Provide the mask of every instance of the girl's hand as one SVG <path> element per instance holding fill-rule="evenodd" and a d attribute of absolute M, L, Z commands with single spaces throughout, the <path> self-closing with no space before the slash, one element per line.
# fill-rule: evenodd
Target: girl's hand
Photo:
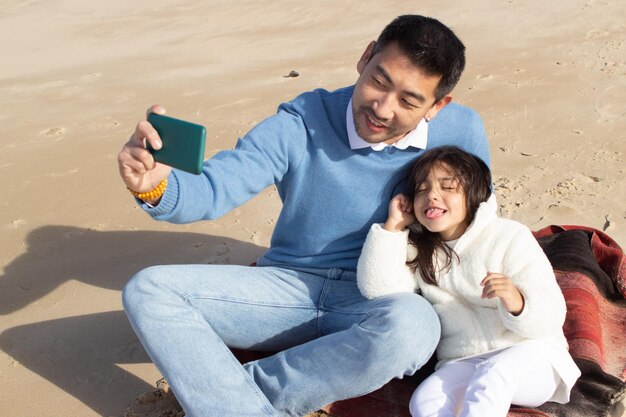
<path fill-rule="evenodd" d="M 496 297 L 500 298 L 504 308 L 513 315 L 517 316 L 522 312 L 525 304 L 523 296 L 518 289 L 513 283 L 511 279 L 504 274 L 488 272 L 487 276 L 480 282 L 483 287 L 481 298 L 486 298 L 488 299 Z"/>
<path fill-rule="evenodd" d="M 416 218 L 413 212 L 412 204 L 404 194 L 398 194 L 390 201 L 388 218 L 382 227 L 386 230 L 391 231 L 402 231 L 409 225 L 415 222 Z"/>

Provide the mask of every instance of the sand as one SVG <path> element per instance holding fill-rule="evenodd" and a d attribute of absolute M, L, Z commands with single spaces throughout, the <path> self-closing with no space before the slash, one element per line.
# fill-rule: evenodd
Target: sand
<path fill-rule="evenodd" d="M 160 376 L 137 341 L 121 309 L 120 292 L 128 278 L 141 268 L 157 263 L 250 263 L 266 248 L 280 205 L 273 187 L 218 221 L 189 225 L 172 225 L 153 222 L 137 208 L 118 177 L 116 155 L 150 104 L 162 103 L 170 114 L 206 125 L 208 132 L 207 156 L 234 145 L 236 139 L 265 117 L 273 113 L 279 103 L 312 88 L 336 89 L 356 81 L 356 59 L 387 22 L 401 13 L 433 15 L 452 27 L 467 45 L 468 65 L 454 99 L 479 111 L 489 134 L 496 187 L 503 214 L 537 229 L 550 224 L 579 224 L 605 231 L 623 246 L 626 242 L 626 217 L 624 176 L 626 145 L 626 11 L 619 2 L 594 0 L 546 1 L 490 0 L 461 4 L 455 1 L 274 1 L 122 1 L 64 0 L 56 2 L 4 0 L 0 12 L 0 169 L 2 195 L 0 210 L 0 414 L 14 417 L 49 416 L 118 416 L 143 393 L 151 390 Z M 284 77 L 295 70 L 299 77 Z"/>

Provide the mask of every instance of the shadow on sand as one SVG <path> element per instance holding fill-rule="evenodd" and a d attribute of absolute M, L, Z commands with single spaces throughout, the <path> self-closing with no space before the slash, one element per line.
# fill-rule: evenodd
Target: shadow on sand
<path fill-rule="evenodd" d="M 93 286 L 120 291 L 131 276 L 141 269 L 154 264 L 223 263 L 246 265 L 255 260 L 265 249 L 258 246 L 226 238 L 192 233 L 158 232 L 154 231 L 104 232 L 64 226 L 45 226 L 28 234 L 28 251 L 6 266 L 4 275 L 0 277 L 0 317 L 29 306 L 69 280 L 77 280 Z M 24 366 L 67 392 L 101 415 L 119 415 L 132 399 L 153 387 L 118 365 L 150 362 L 122 311 L 113 311 L 45 321 L 14 327 L 0 333 L 0 348 Z"/>

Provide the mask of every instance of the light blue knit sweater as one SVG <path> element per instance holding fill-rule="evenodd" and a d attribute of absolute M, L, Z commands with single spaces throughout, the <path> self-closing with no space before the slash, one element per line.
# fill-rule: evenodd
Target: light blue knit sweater
<path fill-rule="evenodd" d="M 238 142 L 235 149 L 223 151 L 205 162 L 202 175 L 192 175 L 174 169 L 168 180 L 168 187 L 159 205 L 152 209 L 144 207 L 155 219 L 179 224 L 218 218 L 246 201 L 270 185 L 276 185 L 283 204 L 268 250 L 262 257 L 263 264 L 299 267 L 341 268 L 355 270 L 364 240 L 371 225 L 386 220 L 389 200 L 399 190 L 408 164 L 423 151 L 409 146 L 405 151 L 389 146 L 378 152 L 369 148 L 352 150 L 349 145 L 346 126 L 346 110 L 352 95 L 353 86 L 332 92 L 321 90 L 305 93 L 278 108 L 277 114 L 260 123 Z M 490 163 L 488 145 L 482 122 L 474 111 L 456 104 L 449 104 L 429 124 L 428 148 L 444 145 L 456 145 Z"/>

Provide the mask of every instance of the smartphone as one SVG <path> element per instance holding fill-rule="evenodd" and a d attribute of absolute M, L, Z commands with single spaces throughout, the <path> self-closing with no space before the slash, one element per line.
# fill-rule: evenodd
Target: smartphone
<path fill-rule="evenodd" d="M 159 135 L 162 141 L 162 148 L 158 150 L 153 149 L 148 143 L 147 147 L 156 161 L 187 172 L 199 175 L 202 171 L 202 166 L 204 158 L 206 131 L 205 127 L 200 125 L 171 117 L 153 113 L 149 113 L 147 120 L 153 126 Z"/>

